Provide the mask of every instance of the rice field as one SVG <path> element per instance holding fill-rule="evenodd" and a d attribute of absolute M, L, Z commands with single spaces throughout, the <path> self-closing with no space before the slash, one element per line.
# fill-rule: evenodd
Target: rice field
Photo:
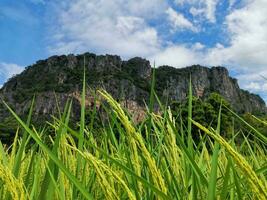
<path fill-rule="evenodd" d="M 46 129 L 37 130 L 31 123 L 32 112 L 34 104 L 34 99 L 27 121 L 22 121 L 8 105 L 4 103 L 20 126 L 13 143 L 10 147 L 0 143 L 0 199 L 16 199 L 20 200 L 29 199 L 33 200 L 40 199 L 57 199 L 61 200 L 68 199 L 116 199 L 145 200 L 162 199 L 166 200 L 181 199 L 228 199 L 232 200 L 241 199 L 252 199 L 267 200 L 267 137 L 256 130 L 233 112 L 233 116 L 252 132 L 250 137 L 246 136 L 241 132 L 231 131 L 232 138 L 227 140 L 220 135 L 221 123 L 221 110 L 218 110 L 218 116 L 217 127 L 204 127 L 193 119 L 192 112 L 192 92 L 190 88 L 187 124 L 178 126 L 169 108 L 161 104 L 156 95 L 152 95 L 151 102 L 156 101 L 160 105 L 161 111 L 160 115 L 152 112 L 151 105 L 147 110 L 147 118 L 141 123 L 135 124 L 128 112 L 106 92 L 102 90 L 97 92 L 107 103 L 106 110 L 108 118 L 107 123 L 100 128 L 95 129 L 93 125 L 85 123 L 85 85 L 84 83 L 82 94 L 80 127 L 78 131 L 69 127 L 72 105 L 71 99 L 67 104 L 64 111 L 58 118 L 54 117 L 52 121 L 48 124 L 55 134 L 55 137 L 49 137 L 49 143 L 43 139 L 46 134 Z M 200 141 L 196 142 L 192 138 L 192 134 L 199 134 Z M 199 133 L 192 132 L 193 125 L 199 128 Z M 236 141 L 237 136 L 242 138 L 241 143 Z M 17 136 L 22 132 L 22 137 Z"/>

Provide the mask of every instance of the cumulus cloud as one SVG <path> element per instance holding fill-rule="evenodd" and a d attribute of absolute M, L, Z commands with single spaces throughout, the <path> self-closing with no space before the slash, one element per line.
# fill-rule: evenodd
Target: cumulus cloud
<path fill-rule="evenodd" d="M 191 7 L 190 9 L 190 13 L 194 16 L 199 16 L 200 18 L 204 17 L 210 21 L 211 23 L 215 23 L 216 21 L 216 7 L 219 1 L 217 0 L 175 0 L 175 2 L 178 6 L 182 6 L 186 5 Z"/>
<path fill-rule="evenodd" d="M 11 78 L 14 75 L 18 74 L 23 71 L 24 68 L 16 64 L 1 62 L 0 63 L 0 86 L 1 84 L 0 88 L 2 87 L 3 81 L 9 79 L 7 78 Z"/>
<path fill-rule="evenodd" d="M 229 34 L 230 38 L 230 44 L 228 47 L 220 48 L 215 48 L 211 50 L 210 55 L 210 61 L 216 62 L 212 57 L 221 63 L 224 62 L 231 63 L 231 65 L 238 67 L 242 66 L 242 70 L 254 70 L 256 66 L 258 70 L 267 68 L 267 61 L 266 57 L 267 53 L 267 2 L 264 0 L 256 0 L 254 1 L 250 1 L 250 3 L 244 7 L 240 9 L 235 10 L 226 17 L 227 30 Z"/>
<path fill-rule="evenodd" d="M 154 60 L 156 61 L 156 65 L 159 66 L 164 65 L 168 65 L 173 66 L 179 68 L 196 64 L 201 62 L 202 54 L 201 52 L 200 52 L 196 49 L 191 48 L 184 45 L 172 45 L 166 48 L 154 55 L 150 58 L 151 61 Z"/>
<path fill-rule="evenodd" d="M 177 31 L 181 30 L 188 29 L 195 32 L 197 31 L 197 28 L 187 19 L 181 14 L 175 11 L 173 8 L 169 7 L 167 11 L 166 12 L 168 16 L 168 18 L 172 25 L 173 29 L 173 31 Z"/>
<path fill-rule="evenodd" d="M 229 5 L 228 9 L 231 10 L 235 4 L 236 2 L 236 0 L 229 0 Z"/>
<path fill-rule="evenodd" d="M 211 22 L 215 23 L 216 21 L 216 17 L 215 17 L 217 2 L 218 4 L 217 0 L 207 0 L 205 1 L 206 5 L 206 14 L 207 20 L 208 18 Z"/>
<path fill-rule="evenodd" d="M 256 0 L 250 1 L 243 7 L 232 11 L 226 18 L 225 25 L 226 25 L 230 40 L 230 45 L 225 47 L 221 45 L 208 50 L 206 57 L 206 63 L 210 63 L 224 65 L 229 65 L 232 70 L 237 70 L 242 74 L 236 78 L 238 78 L 242 87 L 254 92 L 265 92 L 265 86 L 264 82 L 267 82 L 260 75 L 267 77 L 267 61 L 266 57 L 267 53 L 267 2 L 264 0 Z"/>
<path fill-rule="evenodd" d="M 160 41 L 156 29 L 148 25 L 147 21 L 154 17 L 159 17 L 159 15 L 163 14 L 165 3 L 160 0 L 154 0 L 126 1 L 122 0 L 104 1 L 94 0 L 90 1 L 78 0 L 74 3 L 71 1 L 60 5 L 56 12 L 57 22 L 59 22 L 55 26 L 53 45 L 50 46 L 50 53 L 56 53 L 81 52 L 90 49 L 98 53 L 106 53 L 119 54 L 125 57 L 140 55 L 146 56 L 158 50 L 160 46 Z"/>
<path fill-rule="evenodd" d="M 250 91 L 257 93 L 265 94 L 267 101 L 267 69 L 258 71 L 255 68 L 255 71 L 245 71 L 237 75 L 236 78 L 238 79 L 241 86 L 243 88 Z"/>
<path fill-rule="evenodd" d="M 203 15 L 201 14 L 205 13 L 205 9 L 198 9 L 194 7 L 191 7 L 189 11 L 194 17 L 195 17 L 199 15 Z"/>

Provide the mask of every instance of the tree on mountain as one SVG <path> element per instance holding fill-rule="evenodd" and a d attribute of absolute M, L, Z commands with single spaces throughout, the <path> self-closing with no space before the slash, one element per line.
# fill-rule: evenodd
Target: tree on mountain
<path fill-rule="evenodd" d="M 218 118 L 218 116 L 221 104 L 224 106 L 222 106 L 221 121 L 221 134 L 226 135 L 232 126 L 232 116 L 230 112 L 224 107 L 226 107 L 230 108 L 230 103 L 217 93 L 211 93 L 209 97 L 208 98 L 204 100 L 200 98 L 194 97 L 193 96 L 192 103 L 192 115 L 193 119 L 201 124 L 206 127 L 211 127 L 215 129 L 216 129 Z M 174 116 L 178 118 L 181 117 L 184 124 L 187 124 L 188 108 L 188 101 L 182 103 L 176 102 L 172 102 L 171 107 L 174 113 Z M 193 127 L 193 132 L 198 132 L 198 129 L 195 127 Z M 177 122 L 181 121 L 177 119 Z"/>

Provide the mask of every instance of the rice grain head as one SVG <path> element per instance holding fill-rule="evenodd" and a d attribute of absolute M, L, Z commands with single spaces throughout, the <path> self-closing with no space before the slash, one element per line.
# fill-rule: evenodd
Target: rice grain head
<path fill-rule="evenodd" d="M 135 196 L 133 194 L 123 179 L 119 176 L 117 172 L 115 172 L 107 165 L 102 161 L 95 157 L 95 156 L 88 152 L 84 152 L 84 153 L 75 148 L 76 151 L 91 163 L 94 168 L 100 179 L 100 186 L 101 184 L 103 190 L 105 191 L 107 199 L 120 199 L 115 190 L 114 189 L 114 185 L 112 188 L 110 185 L 110 179 L 111 179 L 115 182 L 119 183 L 124 189 L 127 193 L 129 200 L 136 200 Z"/>
<path fill-rule="evenodd" d="M 9 192 L 13 200 L 22 200 L 26 199 L 26 193 L 24 189 L 23 181 L 20 179 L 16 179 L 13 175 L 9 168 L 5 167 L 0 161 L 0 179 L 2 180 L 4 189 L 7 192 Z"/>
<path fill-rule="evenodd" d="M 245 176 L 246 177 L 247 177 L 253 192 L 255 193 L 259 200 L 266 200 L 267 198 L 267 189 L 263 182 L 259 178 L 256 174 L 255 172 L 242 155 L 241 155 L 236 151 L 219 135 L 212 132 L 197 122 L 193 120 L 191 120 L 193 124 L 203 131 L 211 137 L 215 139 L 220 145 L 224 147 L 233 158 L 237 164 L 243 172 Z"/>
<path fill-rule="evenodd" d="M 144 140 L 139 132 L 137 132 L 124 112 L 119 103 L 114 100 L 111 95 L 110 95 L 105 91 L 101 90 L 103 91 L 99 91 L 99 92 L 108 102 L 113 109 L 124 126 L 130 138 L 134 138 L 140 150 L 148 165 L 148 167 L 152 176 L 153 183 L 154 183 L 156 187 L 164 193 L 167 194 L 167 188 L 165 184 L 165 182 L 161 174 L 159 169 L 158 169 L 155 161 L 153 157 L 149 152 L 145 145 L 145 144 Z"/>

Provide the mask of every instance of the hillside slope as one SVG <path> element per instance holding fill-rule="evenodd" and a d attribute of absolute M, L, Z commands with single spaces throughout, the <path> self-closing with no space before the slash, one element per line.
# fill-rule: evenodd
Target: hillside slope
<path fill-rule="evenodd" d="M 34 94 L 36 94 L 36 103 L 34 111 L 35 116 L 44 116 L 48 118 L 57 111 L 57 100 L 62 110 L 68 98 L 72 97 L 74 100 L 74 116 L 79 116 L 79 107 L 80 95 L 84 65 L 86 70 L 87 85 L 91 90 L 87 92 L 87 106 L 94 104 L 93 91 L 100 88 L 104 88 L 116 98 L 122 102 L 128 109 L 137 115 L 136 118 L 142 117 L 142 110 L 144 110 L 144 101 L 148 102 L 149 97 L 152 69 L 148 60 L 137 57 L 124 62 L 119 56 L 113 55 L 102 55 L 98 56 L 91 53 L 86 53 L 78 56 L 73 55 L 53 56 L 45 60 L 41 60 L 28 67 L 20 74 L 12 78 L 6 83 L 0 91 L 0 97 L 9 103 L 15 110 L 20 115 L 26 114 L 29 109 L 31 100 Z M 156 91 L 158 95 L 163 100 L 168 98 L 169 101 L 180 101 L 185 100 L 188 92 L 190 73 L 191 75 L 194 95 L 203 98 L 208 97 L 210 93 L 215 92 L 220 94 L 228 100 L 236 111 L 240 113 L 250 112 L 253 113 L 266 113 L 266 109 L 265 102 L 257 95 L 252 94 L 239 88 L 237 80 L 230 77 L 226 68 L 222 67 L 215 67 L 209 68 L 197 65 L 179 69 L 168 66 L 162 66 L 156 69 Z M 2 121 L 10 116 L 1 103 L 0 110 L 0 120 Z"/>

